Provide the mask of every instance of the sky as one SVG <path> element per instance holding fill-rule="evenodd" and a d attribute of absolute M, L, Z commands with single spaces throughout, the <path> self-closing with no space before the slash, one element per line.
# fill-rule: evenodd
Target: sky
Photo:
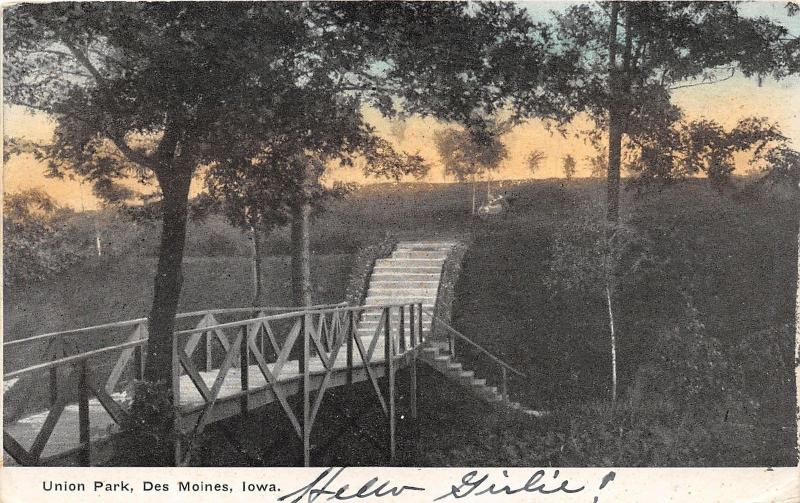
<path fill-rule="evenodd" d="M 729 128 L 740 118 L 754 115 L 766 117 L 779 125 L 786 136 L 793 139 L 796 146 L 800 143 L 800 115 L 797 98 L 800 94 L 800 76 L 776 81 L 767 78 L 759 88 L 757 81 L 738 76 L 724 82 L 676 90 L 673 94 L 673 102 L 682 108 L 689 119 L 700 118 L 714 119 Z M 503 137 L 509 156 L 492 176 L 494 180 L 531 178 L 523 162 L 532 149 L 544 150 L 547 157 L 535 178 L 561 177 L 561 158 L 570 153 L 578 162 L 578 176 L 588 176 L 589 168 L 585 158 L 596 153 L 581 132 L 591 125 L 580 118 L 566 137 L 547 131 L 541 121 L 530 121 L 519 126 Z M 88 187 L 82 187 L 77 180 L 54 180 L 43 177 L 44 166 L 27 155 L 11 159 L 3 168 L 3 192 L 13 192 L 35 187 L 43 188 L 61 203 L 77 209 L 95 207 L 96 203 Z M 432 167 L 427 182 L 444 182 L 443 169 L 433 142 L 434 132 L 447 126 L 429 118 L 412 118 L 407 121 L 402 135 L 398 136 L 394 127 L 375 110 L 364 109 L 365 116 L 380 135 L 392 141 L 407 152 L 421 154 Z M 25 137 L 38 142 L 48 142 L 55 124 L 44 114 L 33 114 L 23 108 L 5 105 L 3 109 L 3 129 L 6 136 Z M 741 5 L 739 10 L 746 15 L 766 15 L 782 22 L 795 34 L 800 34 L 800 16 L 790 18 L 785 15 L 785 2 L 754 2 Z M 534 18 L 547 20 L 552 9 L 563 9 L 572 2 L 521 2 Z M 370 183 L 381 180 L 364 179 L 357 167 L 346 169 L 340 168 L 332 170 L 326 181 L 352 181 Z M 192 189 L 196 194 L 201 184 L 196 181 Z"/>

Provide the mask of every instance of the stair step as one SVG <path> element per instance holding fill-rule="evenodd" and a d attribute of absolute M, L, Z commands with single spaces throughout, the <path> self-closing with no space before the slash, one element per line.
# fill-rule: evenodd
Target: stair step
<path fill-rule="evenodd" d="M 430 248 L 441 249 L 450 249 L 458 243 L 454 241 L 416 241 L 412 242 L 398 242 L 396 246 L 396 250 L 411 249 L 426 249 Z"/>
<path fill-rule="evenodd" d="M 475 387 L 485 387 L 487 382 L 486 379 L 480 378 L 473 378 L 472 381 L 472 385 Z"/>
<path fill-rule="evenodd" d="M 427 287 L 414 287 L 401 283 L 390 285 L 371 285 L 368 290 L 368 295 L 372 293 L 382 295 L 410 295 L 435 296 L 438 289 L 438 285 Z"/>
<path fill-rule="evenodd" d="M 407 279 L 400 277 L 390 279 L 380 279 L 371 281 L 369 287 L 372 288 L 390 288 L 394 287 L 409 288 L 438 288 L 439 281 L 432 280 L 428 281 L 420 280 Z"/>
<path fill-rule="evenodd" d="M 458 380 L 462 385 L 467 386 L 472 386 L 472 381 L 474 377 L 474 371 L 461 371 L 458 376 Z"/>
<path fill-rule="evenodd" d="M 406 268 L 388 267 L 384 266 L 382 267 L 376 267 L 373 271 L 370 279 L 386 279 L 403 278 L 419 280 L 434 281 L 438 281 L 441 275 L 441 269 L 433 268 L 418 268 L 414 270 L 410 270 Z M 432 269 L 429 271 L 424 269 Z"/>
<path fill-rule="evenodd" d="M 383 307 L 376 306 L 370 307 L 369 305 L 365 305 L 366 309 L 362 311 L 361 318 L 373 318 L 377 319 L 381 317 L 383 313 Z M 399 314 L 397 308 L 394 308 L 390 310 L 391 319 L 399 319 Z M 434 304 L 423 302 L 422 304 L 423 310 L 429 310 L 434 308 Z M 423 320 L 431 318 L 429 316 L 423 315 Z M 403 306 L 408 310 L 409 303 Z M 410 316 L 406 311 L 406 319 Z M 419 303 L 413 303 L 416 308 Z M 419 310 L 416 309 L 415 315 L 417 315 Z"/>
<path fill-rule="evenodd" d="M 424 250 L 418 249 L 416 250 L 406 249 L 396 250 L 392 253 L 390 258 L 397 259 L 407 259 L 411 258 L 430 259 L 445 260 L 449 251 L 445 250 Z"/>
<path fill-rule="evenodd" d="M 376 294 L 369 291 L 365 301 L 365 305 L 370 305 L 369 300 L 376 301 L 372 304 L 377 304 L 377 301 L 381 301 L 385 304 L 415 304 L 422 302 L 423 306 L 428 305 L 433 306 L 436 298 L 436 294 L 414 295 L 410 294 L 406 295 L 396 295 Z"/>
<path fill-rule="evenodd" d="M 368 325 L 373 326 L 377 325 L 380 321 L 380 317 L 376 316 L 374 317 L 367 317 L 359 320 L 359 327 Z M 393 316 L 390 320 L 391 326 L 399 326 L 399 321 L 398 317 Z M 431 325 L 431 321 L 423 318 L 423 327 L 428 327 Z M 410 325 L 410 321 L 408 315 L 404 321 L 404 326 L 409 327 Z M 414 326 L 418 326 L 420 320 L 416 319 L 414 321 Z"/>
<path fill-rule="evenodd" d="M 434 267 L 440 267 L 444 262 L 445 258 L 385 258 L 381 259 L 376 259 L 375 264 L 376 267 L 383 266 L 411 266 Z"/>
<path fill-rule="evenodd" d="M 521 411 L 528 415 L 539 418 L 544 417 L 548 414 L 546 411 L 541 411 L 530 409 L 524 409 Z"/>

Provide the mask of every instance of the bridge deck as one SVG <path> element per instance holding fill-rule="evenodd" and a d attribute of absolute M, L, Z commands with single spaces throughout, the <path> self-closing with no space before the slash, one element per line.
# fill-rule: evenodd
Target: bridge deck
<path fill-rule="evenodd" d="M 42 458 L 56 458 L 78 450 L 81 446 L 79 438 L 79 413 L 77 404 L 73 403 L 66 406 L 42 452 Z M 224 379 L 212 415 L 211 422 L 216 422 L 241 413 L 239 398 L 242 394 L 241 383 L 241 368 L 230 368 Z M 93 444 L 102 443 L 119 431 L 119 427 L 96 398 L 89 400 L 90 439 Z M 4 427 L 26 450 L 31 448 L 48 415 L 48 410 L 18 419 Z M 202 411 L 206 402 L 187 374 L 180 377 L 180 410 L 185 423 L 193 423 Z M 252 410 L 276 401 L 275 394 L 257 365 L 250 365 L 247 370 L 249 383 L 248 408 Z M 289 360 L 283 366 L 277 379 L 282 393 L 287 397 L 300 392 L 303 377 L 297 360 Z M 328 387 L 338 387 L 348 383 L 346 354 L 343 347 L 333 363 L 333 371 Z M 327 369 L 319 357 L 309 359 L 309 369 L 312 379 L 312 390 L 317 389 Z M 377 378 L 384 375 L 384 346 L 380 341 L 376 346 L 370 363 Z M 360 353 L 356 350 L 353 355 L 353 365 L 352 382 L 360 382 L 368 379 Z M 218 368 L 199 373 L 208 387 L 212 387 L 218 375 Z M 118 403 L 126 404 L 130 399 L 125 392 L 112 395 Z M 408 361 L 407 355 L 396 357 L 396 368 L 402 368 Z M 3 464 L 9 466 L 17 463 L 4 451 Z M 369 338 L 362 337 L 364 348 L 368 351 Z M 275 364 L 268 364 L 269 371 L 273 371 Z M 406 336 L 406 341 L 410 346 L 410 339 Z"/>

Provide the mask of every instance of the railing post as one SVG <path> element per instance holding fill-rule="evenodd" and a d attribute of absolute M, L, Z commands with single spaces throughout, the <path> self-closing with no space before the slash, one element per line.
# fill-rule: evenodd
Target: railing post
<path fill-rule="evenodd" d="M 134 379 L 139 380 L 143 380 L 144 364 L 144 345 L 139 345 L 134 348 L 133 363 Z M 147 339 L 147 325 L 146 322 L 140 323 L 137 329 L 138 333 L 138 340 L 143 340 Z"/>
<path fill-rule="evenodd" d="M 353 383 L 353 363 L 354 337 L 356 336 L 355 323 L 355 311 L 352 310 L 348 312 L 349 322 L 348 330 L 345 336 L 347 337 L 346 342 L 347 382 L 348 385 Z"/>
<path fill-rule="evenodd" d="M 455 358 L 455 342 L 454 338 L 452 334 L 448 332 L 448 345 L 449 353 L 452 358 Z"/>
<path fill-rule="evenodd" d="M 418 303 L 419 312 L 418 325 L 418 333 L 419 341 L 420 343 L 424 342 L 425 338 L 423 332 L 423 319 L 422 302 Z"/>
<path fill-rule="evenodd" d="M 242 336 L 240 346 L 240 373 L 241 389 L 244 393 L 240 398 L 240 409 L 243 416 L 247 415 L 249 408 L 248 404 L 249 376 L 249 348 L 248 344 L 249 340 L 249 335 L 248 325 L 246 324 L 242 326 Z"/>
<path fill-rule="evenodd" d="M 54 405 L 57 399 L 58 389 L 58 367 L 53 367 L 49 369 L 49 392 L 50 406 Z"/>
<path fill-rule="evenodd" d="M 81 445 L 81 451 L 80 458 L 82 466 L 91 466 L 91 455 L 89 405 L 89 391 L 87 377 L 87 364 L 86 360 L 82 360 L 78 366 L 79 378 L 79 441 Z"/>
<path fill-rule="evenodd" d="M 309 357 L 309 344 L 311 316 L 309 313 L 304 313 L 302 320 L 301 331 L 303 335 L 303 348 L 299 364 L 299 368 L 303 375 L 303 444 L 304 466 L 309 468 L 310 464 L 310 438 L 311 434 L 310 413 L 310 380 Z"/>
<path fill-rule="evenodd" d="M 395 433 L 396 429 L 395 416 L 395 387 L 393 343 L 391 333 L 391 325 L 390 321 L 391 311 L 390 307 L 385 307 L 385 321 L 384 325 L 385 339 L 385 367 L 388 383 L 389 407 L 389 417 L 390 457 L 392 461 L 395 459 Z"/>
<path fill-rule="evenodd" d="M 49 369 L 49 393 L 50 405 L 54 405 L 57 399 L 58 393 L 58 367 L 53 367 Z M 60 337 L 52 343 L 51 361 L 64 357 L 65 353 L 63 339 Z"/>
<path fill-rule="evenodd" d="M 401 305 L 399 308 L 399 348 L 401 353 L 405 353 L 406 348 L 405 337 L 405 306 Z"/>
<path fill-rule="evenodd" d="M 259 349 L 262 356 L 265 356 L 266 342 L 266 326 L 261 326 L 260 322 L 258 327 L 259 341 Z"/>
<path fill-rule="evenodd" d="M 504 403 L 508 403 L 507 377 L 507 371 L 505 367 L 501 367 L 502 371 L 502 399 Z"/>
<path fill-rule="evenodd" d="M 175 466 L 181 466 L 183 463 L 183 455 L 180 434 L 182 430 L 180 408 L 180 386 L 181 366 L 179 358 L 179 336 L 173 334 L 172 339 L 172 398 L 175 411 L 173 431 L 174 435 L 173 445 L 174 453 L 174 462 Z"/>
<path fill-rule="evenodd" d="M 409 307 L 409 327 L 410 343 L 412 349 L 416 346 L 416 337 L 415 314 L 415 305 L 411 304 Z"/>
<path fill-rule="evenodd" d="M 417 375 L 416 371 L 417 349 L 417 342 L 415 322 L 415 306 L 411 303 L 409 311 L 410 343 L 412 351 L 410 373 L 410 409 L 411 418 L 415 420 L 417 419 Z"/>
<path fill-rule="evenodd" d="M 205 346 L 205 369 L 207 372 L 211 370 L 212 364 L 212 358 L 213 354 L 212 349 L 212 331 L 204 331 L 202 336 L 204 340 Z M 210 326 L 211 324 L 209 319 L 210 315 L 206 313 L 200 323 L 205 327 Z"/>

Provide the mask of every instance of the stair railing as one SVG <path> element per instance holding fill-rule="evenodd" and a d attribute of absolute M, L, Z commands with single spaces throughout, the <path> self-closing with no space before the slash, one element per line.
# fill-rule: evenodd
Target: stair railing
<path fill-rule="evenodd" d="M 455 339 L 457 338 L 472 346 L 486 356 L 500 368 L 501 372 L 501 389 L 503 401 L 508 403 L 508 371 L 526 379 L 528 378 L 527 374 L 523 373 L 499 358 L 482 346 L 472 340 L 451 326 L 446 322 L 434 314 L 429 310 L 422 311 L 431 318 L 432 322 L 430 333 L 434 333 L 433 328 L 433 323 L 437 323 L 444 328 L 447 333 L 447 337 L 448 349 L 451 356 L 455 358 Z"/>

